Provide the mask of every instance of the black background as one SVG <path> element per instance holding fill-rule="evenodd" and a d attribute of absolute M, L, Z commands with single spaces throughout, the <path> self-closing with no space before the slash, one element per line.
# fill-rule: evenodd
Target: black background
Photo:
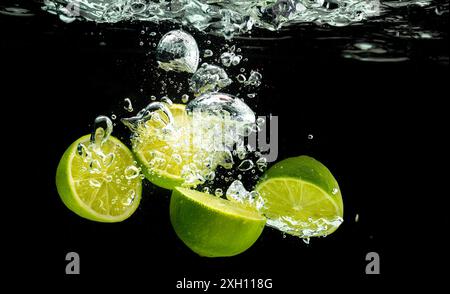
<path fill-rule="evenodd" d="M 77 138 L 90 132 L 93 119 L 100 114 L 124 116 L 123 99 L 130 96 L 136 109 L 146 104 L 150 95 L 160 96 L 158 82 L 167 76 L 158 77 L 151 41 L 156 42 L 172 25 L 150 26 L 145 35 L 141 34 L 142 24 L 97 25 L 89 23 L 64 24 L 53 16 L 39 15 L 31 18 L 1 17 L 1 64 L 2 142 L 3 166 L 8 176 L 3 186 L 3 223 L 8 236 L 5 241 L 13 250 L 5 250 L 3 257 L 13 261 L 7 271 L 16 277 L 42 276 L 53 281 L 61 280 L 69 283 L 85 280 L 93 281 L 105 286 L 142 284 L 148 288 L 174 289 L 176 281 L 185 278 L 217 281 L 221 278 L 273 278 L 274 289 L 335 286 L 360 281 L 373 285 L 409 274 L 425 274 L 436 267 L 423 265 L 422 261 L 441 262 L 430 257 L 427 237 L 437 228 L 428 226 L 421 202 L 431 196 L 421 193 L 420 183 L 427 173 L 420 164 L 439 161 L 434 149 L 443 134 L 437 129 L 446 119 L 439 114 L 438 101 L 448 96 L 448 61 L 436 62 L 430 56 L 448 52 L 448 40 L 410 40 L 397 44 L 410 59 L 400 63 L 361 62 L 341 57 L 342 48 L 359 38 L 364 40 L 367 28 L 338 28 L 322 31 L 310 26 L 279 33 L 256 33 L 253 39 L 239 38 L 233 41 L 249 61 L 243 64 L 248 69 L 260 69 L 263 75 L 263 84 L 256 99 L 247 103 L 259 114 L 279 115 L 279 159 L 305 154 L 313 156 L 328 166 L 340 183 L 345 207 L 344 224 L 330 237 L 311 240 L 310 245 L 267 227 L 253 248 L 236 257 L 211 259 L 199 257 L 187 249 L 176 237 L 169 222 L 168 208 L 170 192 L 146 182 L 140 207 L 130 219 L 122 223 L 104 224 L 87 221 L 70 212 L 59 199 L 54 182 L 56 167 L 63 152 Z M 81 260 L 81 276 L 65 276 L 65 254 L 70 251 L 79 252 Z M 379 252 L 381 260 L 381 276 L 365 276 L 365 255 L 371 251 Z M 225 40 L 193 32 L 201 50 L 222 51 Z M 128 135 L 119 123 L 114 133 L 126 141 Z M 183 75 L 173 76 L 181 82 L 187 78 Z M 156 37 L 149 37 L 149 31 L 157 31 Z M 342 36 L 334 39 L 317 37 Z M 355 223 L 355 214 L 361 217 Z M 444 243 L 435 237 L 435 243 Z M 231 87 L 230 92 L 239 90 Z"/>

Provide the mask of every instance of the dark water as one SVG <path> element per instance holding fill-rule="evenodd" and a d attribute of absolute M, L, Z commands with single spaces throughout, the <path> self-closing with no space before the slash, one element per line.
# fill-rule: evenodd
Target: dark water
<path fill-rule="evenodd" d="M 161 94 L 161 80 L 169 78 L 179 82 L 187 80 L 184 75 L 158 75 L 152 43 L 176 25 L 164 23 L 159 25 L 139 23 L 96 24 L 91 22 L 64 23 L 39 9 L 40 5 L 34 2 L 19 6 L 29 10 L 21 16 L 0 13 L 2 112 L 3 139 L 2 149 L 9 174 L 6 185 L 15 187 L 12 192 L 5 190 L 6 232 L 10 234 L 6 242 L 13 247 L 11 274 L 18 276 L 40 276 L 68 281 L 90 280 L 98 283 L 98 276 L 108 286 L 119 284 L 141 284 L 148 288 L 174 289 L 176 280 L 188 277 L 193 279 L 248 278 L 273 278 L 275 289 L 297 289 L 330 281 L 346 283 L 365 282 L 370 285 L 386 281 L 397 281 L 400 275 L 427 274 L 421 262 L 431 260 L 412 244 L 417 243 L 418 233 L 437 229 L 426 225 L 415 205 L 422 198 L 417 189 L 404 189 L 416 181 L 408 172 L 415 170 L 420 157 L 427 152 L 419 146 L 432 144 L 440 134 L 436 127 L 444 122 L 437 105 L 448 93 L 448 2 L 436 2 L 424 7 L 412 5 L 389 10 L 379 17 L 344 27 L 318 26 L 314 24 L 301 24 L 276 32 L 257 30 L 229 41 L 190 30 L 201 48 L 218 52 L 227 44 L 235 44 L 246 58 L 245 68 L 260 70 L 263 75 L 263 85 L 250 105 L 257 113 L 279 115 L 279 159 L 307 153 L 325 163 L 335 175 L 340 184 L 344 200 L 344 224 L 330 237 L 312 240 L 308 246 L 298 239 L 268 228 L 250 250 L 236 257 L 225 259 L 205 259 L 192 254 L 173 234 L 168 215 L 169 192 L 147 184 L 140 208 L 126 223 L 107 225 L 86 221 L 69 212 L 59 200 L 54 183 L 55 170 L 63 151 L 75 139 L 89 132 L 94 118 L 100 114 L 124 116 L 123 99 L 130 96 L 136 109 L 146 104 L 149 96 L 166 94 L 180 102 L 176 91 L 170 88 Z M 81 277 L 64 277 L 65 255 L 69 250 L 79 252 L 82 264 Z M 364 274 L 366 254 L 371 251 L 380 253 L 382 276 L 368 276 Z M 114 133 L 126 141 L 127 135 L 123 126 L 117 125 Z M 157 32 L 154 38 L 140 32 Z M 238 88 L 230 87 L 229 93 L 238 92 Z M 411 226 L 411 214 L 416 219 Z"/>

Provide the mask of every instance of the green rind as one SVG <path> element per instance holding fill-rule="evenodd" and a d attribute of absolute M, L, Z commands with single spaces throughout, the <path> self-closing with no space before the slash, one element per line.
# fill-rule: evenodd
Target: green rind
<path fill-rule="evenodd" d="M 58 193 L 63 202 L 71 211 L 84 218 L 94 221 L 111 223 L 114 222 L 120 222 L 130 217 L 138 207 L 141 198 L 142 190 L 142 185 L 140 184 L 136 193 L 136 197 L 133 203 L 133 209 L 130 209 L 128 214 L 121 215 L 120 217 L 106 217 L 91 210 L 77 200 L 76 192 L 73 189 L 71 185 L 70 174 L 70 168 L 69 164 L 71 155 L 77 151 L 77 147 L 80 142 L 83 142 L 90 138 L 90 135 L 85 135 L 74 142 L 66 149 L 58 165 L 55 180 Z M 111 135 L 109 140 L 114 140 L 128 149 L 121 141 Z"/>
<path fill-rule="evenodd" d="M 343 210 L 342 195 L 337 181 L 328 168 L 320 162 L 313 158 L 305 155 L 296 157 L 288 158 L 281 161 L 270 167 L 262 177 L 256 187 L 256 191 L 266 181 L 277 178 L 291 178 L 304 181 L 312 184 L 320 188 L 336 201 L 336 203 L 340 209 L 340 214 L 343 215 Z M 334 188 L 338 189 L 337 193 L 333 193 Z"/>
<path fill-rule="evenodd" d="M 233 256 L 242 253 L 253 245 L 262 233 L 265 225 L 265 218 L 259 215 L 253 218 L 245 215 L 235 215 L 219 211 L 198 200 L 194 199 L 183 194 L 187 189 L 177 187 L 173 190 L 170 203 L 170 217 L 173 228 L 178 236 L 191 250 L 204 257 L 224 257 Z M 227 200 L 203 193 L 197 192 L 198 193 L 212 197 L 218 201 L 223 201 L 225 205 L 231 205 Z"/>

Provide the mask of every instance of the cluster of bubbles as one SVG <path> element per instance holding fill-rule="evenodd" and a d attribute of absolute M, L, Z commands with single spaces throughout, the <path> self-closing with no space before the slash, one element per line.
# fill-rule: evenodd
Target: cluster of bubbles
<path fill-rule="evenodd" d="M 255 113 L 242 99 L 232 95 L 220 92 L 233 82 L 224 68 L 238 65 L 242 59 L 241 50 L 231 46 L 217 58 L 218 64 L 203 63 L 199 67 L 200 51 L 194 38 L 183 30 L 173 30 L 164 35 L 157 44 L 156 53 L 158 67 L 165 71 L 177 73 L 189 74 L 189 90 L 195 98 L 191 99 L 188 94 L 181 94 L 181 101 L 186 104 L 186 113 L 191 119 L 189 124 L 174 126 L 174 120 L 171 110 L 172 100 L 163 96 L 158 102 L 155 95 L 149 104 L 135 115 L 121 120 L 134 134 L 133 144 L 150 144 L 159 141 L 165 142 L 172 150 L 166 152 L 155 150 L 151 151 L 150 169 L 166 169 L 177 166 L 185 185 L 191 187 L 202 186 L 203 191 L 257 208 L 262 207 L 262 200 L 256 191 L 246 191 L 241 181 L 242 175 L 237 175 L 237 180 L 232 177 L 217 177 L 216 172 L 217 166 L 226 171 L 235 170 L 243 172 L 258 170 L 262 172 L 267 166 L 267 161 L 261 154 L 257 154 L 255 162 L 246 157 L 251 150 L 245 143 L 245 138 L 253 132 L 257 131 L 260 125 L 265 122 L 262 118 L 256 119 Z M 247 79 L 242 73 L 236 77 L 236 82 L 257 88 L 261 83 L 262 76 L 257 70 L 252 70 Z M 208 184 L 224 178 L 229 186 L 224 194 L 222 187 L 210 191 Z M 125 110 L 133 109 L 130 99 L 125 99 Z M 215 53 L 208 49 L 202 55 L 211 56 Z M 147 123 L 151 119 L 151 131 Z M 193 142 L 185 142 L 191 138 Z M 193 150 L 189 149 L 192 143 Z M 152 170 L 147 171 L 152 175 Z"/>

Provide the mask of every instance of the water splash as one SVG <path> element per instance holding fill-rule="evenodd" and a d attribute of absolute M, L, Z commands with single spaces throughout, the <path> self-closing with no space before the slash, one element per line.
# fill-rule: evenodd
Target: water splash
<path fill-rule="evenodd" d="M 74 10 L 77 16 L 91 21 L 113 23 L 126 20 L 134 20 L 155 22 L 168 21 L 189 26 L 201 31 L 209 32 L 229 38 L 237 34 L 247 33 L 254 27 L 275 30 L 298 23 L 311 22 L 336 26 L 343 26 L 363 20 L 369 17 L 380 15 L 380 0 L 237 0 L 233 1 L 221 0 L 177 0 L 156 2 L 140 0 L 80 0 L 76 2 L 75 8 L 67 9 L 69 5 L 74 5 L 72 0 L 44 0 L 44 9 L 52 13 L 62 15 L 70 19 L 74 17 Z"/>
<path fill-rule="evenodd" d="M 130 130 L 135 131 L 138 125 L 144 123 L 150 119 L 155 116 L 157 111 L 161 111 L 166 117 L 167 124 L 165 125 L 170 125 L 173 121 L 173 117 L 171 112 L 168 108 L 166 104 L 161 102 L 151 102 L 143 109 L 136 114 L 138 115 L 128 118 L 121 118 L 121 122 L 129 128 Z"/>

